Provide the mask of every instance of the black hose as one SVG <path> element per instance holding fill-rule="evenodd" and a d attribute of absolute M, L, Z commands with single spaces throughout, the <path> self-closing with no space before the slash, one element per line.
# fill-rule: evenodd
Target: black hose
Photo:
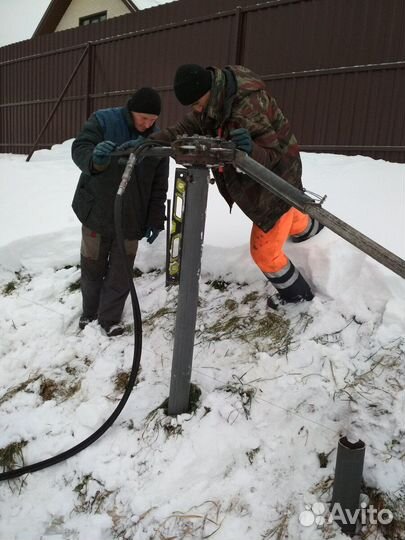
<path fill-rule="evenodd" d="M 147 141 L 135 150 L 135 158 L 132 162 L 128 164 L 126 170 L 128 179 L 124 187 L 122 181 L 116 196 L 114 206 L 114 218 L 117 241 L 123 260 L 125 266 L 129 284 L 134 322 L 134 347 L 132 367 L 129 379 L 124 393 L 117 407 L 110 416 L 95 432 L 78 444 L 67 450 L 55 456 L 36 463 L 12 470 L 0 473 L 0 481 L 11 480 L 26 474 L 32 473 L 49 467 L 68 459 L 77 454 L 98 440 L 113 424 L 125 406 L 131 393 L 137 377 L 140 365 L 142 346 L 142 322 L 139 304 L 133 280 L 131 269 L 127 262 L 122 227 L 122 209 L 123 195 L 137 158 L 146 152 L 149 147 L 161 145 L 152 141 Z"/>

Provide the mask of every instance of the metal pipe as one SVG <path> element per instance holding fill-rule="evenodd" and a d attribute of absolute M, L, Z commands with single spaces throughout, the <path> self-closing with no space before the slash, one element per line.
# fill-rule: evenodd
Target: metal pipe
<path fill-rule="evenodd" d="M 175 416 L 189 411 L 189 400 L 193 353 L 198 297 L 199 281 L 208 191 L 209 178 L 208 169 L 204 167 L 198 168 L 193 166 L 189 171 L 184 221 L 182 257 L 177 309 L 173 356 L 170 391 L 168 406 L 168 414 Z"/>
<path fill-rule="evenodd" d="M 166 204 L 166 279 L 165 283 L 166 287 L 170 285 L 169 273 L 170 255 L 170 240 L 172 223 L 171 216 L 171 199 L 167 199 Z"/>
<path fill-rule="evenodd" d="M 287 183 L 287 182 L 251 158 L 244 152 L 236 151 L 234 163 L 241 170 L 247 174 L 261 185 L 283 200 L 305 213 L 316 219 L 334 232 L 381 264 L 389 269 L 401 277 L 405 279 L 405 261 L 379 244 L 355 229 L 323 208 L 307 195 L 303 192 Z"/>
<path fill-rule="evenodd" d="M 354 516 L 358 515 L 360 494 L 362 481 L 365 450 L 365 443 L 360 440 L 355 443 L 351 443 L 345 436 L 339 440 L 336 461 L 334 485 L 331 505 L 331 509 L 334 519 L 339 525 L 344 533 L 349 534 L 354 534 L 356 527 L 356 520 Z"/>

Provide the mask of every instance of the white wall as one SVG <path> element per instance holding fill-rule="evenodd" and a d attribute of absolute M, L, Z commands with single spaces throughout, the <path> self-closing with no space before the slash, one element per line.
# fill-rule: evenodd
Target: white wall
<path fill-rule="evenodd" d="M 72 1 L 58 25 L 55 31 L 63 30 L 79 26 L 79 18 L 107 10 L 107 19 L 118 16 L 130 13 L 129 9 L 125 5 L 121 0 L 72 0 Z"/>

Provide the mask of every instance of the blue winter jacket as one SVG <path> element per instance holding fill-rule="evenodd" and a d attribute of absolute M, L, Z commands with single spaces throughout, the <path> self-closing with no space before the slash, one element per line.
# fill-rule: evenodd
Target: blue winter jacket
<path fill-rule="evenodd" d="M 114 235 L 114 201 L 121 180 L 125 165 L 114 155 L 108 167 L 100 173 L 94 170 L 92 162 L 93 150 L 98 143 L 104 140 L 110 140 L 119 145 L 129 140 L 135 139 L 140 135 L 145 137 L 157 130 L 155 126 L 143 133 L 139 133 L 134 126 L 132 116 L 125 106 L 100 110 L 93 113 L 85 123 L 82 130 L 72 144 L 72 159 L 82 172 L 72 202 L 72 207 L 78 218 L 85 226 L 104 235 Z M 165 215 L 165 205 L 168 182 L 169 159 L 146 158 L 136 166 L 123 198 L 123 228 L 125 239 L 142 239 L 148 226 L 163 230 Z"/>

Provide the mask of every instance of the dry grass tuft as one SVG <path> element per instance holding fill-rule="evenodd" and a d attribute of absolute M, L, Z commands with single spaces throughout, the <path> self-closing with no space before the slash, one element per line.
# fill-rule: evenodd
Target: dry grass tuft
<path fill-rule="evenodd" d="M 334 394 L 338 396 L 343 394 L 352 402 L 356 404 L 363 400 L 366 402 L 366 406 L 373 416 L 381 416 L 389 413 L 390 411 L 382 407 L 380 403 L 384 403 L 392 410 L 398 392 L 405 389 L 405 374 L 403 366 L 405 339 L 396 340 L 390 345 L 385 347 L 381 347 L 368 358 L 365 361 L 368 369 L 351 372 L 345 377 L 345 385 Z"/>
<path fill-rule="evenodd" d="M 3 472 L 6 472 L 22 466 L 24 465 L 24 461 L 22 449 L 27 445 L 27 441 L 22 441 L 11 443 L 7 446 L 1 449 L 0 450 L 0 466 Z"/>
<path fill-rule="evenodd" d="M 2 294 L 5 296 L 10 295 L 16 290 L 17 286 L 17 282 L 15 281 L 9 281 L 2 289 Z"/>
<path fill-rule="evenodd" d="M 145 421 L 145 425 L 142 436 L 143 440 L 150 438 L 152 435 L 154 442 L 158 438 L 160 431 L 163 431 L 167 437 L 177 436 L 182 434 L 183 428 L 179 418 L 168 416 L 168 410 L 169 398 L 166 398 L 159 406 L 151 411 L 147 416 Z M 196 411 L 200 403 L 201 389 L 195 384 L 191 383 L 190 388 L 190 392 L 189 409 L 188 414 L 194 414 Z"/>
<path fill-rule="evenodd" d="M 260 451 L 260 447 L 256 447 L 258 448 L 254 448 L 246 452 L 246 455 L 248 459 L 250 464 L 252 465 L 254 461 L 256 456 L 259 452 Z"/>
<path fill-rule="evenodd" d="M 123 394 L 127 388 L 131 373 L 131 371 L 119 371 L 116 375 L 114 381 L 114 391 L 120 394 Z M 138 384 L 141 371 L 141 367 L 140 366 L 134 385 L 135 386 Z"/>
<path fill-rule="evenodd" d="M 239 377 L 233 374 L 233 381 L 219 387 L 218 389 L 238 396 L 243 410 L 246 418 L 249 419 L 250 417 L 251 408 L 253 399 L 257 392 L 257 388 L 250 383 L 257 381 L 253 381 L 246 383 L 243 381 L 243 377 L 247 374 L 246 373 Z"/>
<path fill-rule="evenodd" d="M 90 474 L 83 476 L 80 482 L 75 486 L 74 490 L 78 495 L 79 502 L 75 505 L 74 509 L 76 513 L 96 514 L 104 511 L 104 506 L 106 501 L 113 492 L 105 489 L 103 483 L 96 479 Z"/>
<path fill-rule="evenodd" d="M 177 311 L 175 309 L 171 309 L 167 307 L 162 307 L 155 312 L 148 316 L 149 317 L 144 318 L 143 323 L 145 325 L 154 325 L 155 322 L 160 320 L 163 317 L 174 315 Z"/>
<path fill-rule="evenodd" d="M 18 393 L 22 391 L 24 391 L 33 383 L 42 378 L 42 376 L 40 375 L 36 375 L 31 377 L 25 381 L 7 391 L 0 399 L 0 405 L 11 399 Z"/>
<path fill-rule="evenodd" d="M 258 291 L 254 291 L 252 292 L 247 294 L 243 299 L 241 303 L 241 304 L 245 305 L 249 303 L 256 303 L 257 299 L 259 298 L 259 294 Z"/>
<path fill-rule="evenodd" d="M 392 540 L 403 540 L 405 537 L 405 487 L 393 494 L 384 493 L 377 489 L 364 487 L 365 491 L 369 498 L 369 506 L 371 506 L 379 512 L 384 509 L 392 512 L 393 518 L 391 523 L 384 525 L 380 523 L 370 525 L 365 527 L 360 536 L 361 539 L 364 540 L 373 538 L 374 533 L 380 532 L 386 538 Z M 384 512 L 384 518 L 387 517 L 386 512 Z"/>
<path fill-rule="evenodd" d="M 215 535 L 219 530 L 222 524 L 221 513 L 221 505 L 215 501 L 207 501 L 197 506 L 191 507 L 187 512 L 175 512 L 166 518 L 159 526 L 150 540 L 187 540 L 192 538 L 207 539 Z"/>
<path fill-rule="evenodd" d="M 309 493 L 316 494 L 320 497 L 327 493 L 332 489 L 334 481 L 334 477 L 330 476 L 327 476 L 329 477 L 324 478 L 317 483 L 310 491 L 311 492 Z"/>
<path fill-rule="evenodd" d="M 263 540 L 271 540 L 269 539 L 279 540 L 288 539 L 288 526 L 289 518 L 291 514 L 291 508 L 287 507 L 281 514 L 281 515 L 276 524 L 276 525 L 266 530 L 262 537 Z"/>
<path fill-rule="evenodd" d="M 240 340 L 249 344 L 258 350 L 264 349 L 271 354 L 287 354 L 291 347 L 293 342 L 293 332 L 290 328 L 290 322 L 278 314 L 269 312 L 261 316 L 257 314 L 243 315 L 237 315 L 232 310 L 230 315 L 223 315 L 214 323 L 210 326 L 206 326 L 202 331 L 198 330 L 196 334 L 198 338 L 202 338 L 206 341 L 222 341 L 227 339 Z"/>
<path fill-rule="evenodd" d="M 27 441 L 23 440 L 22 441 L 10 443 L 10 444 L 0 450 L 0 467 L 3 472 L 11 471 L 24 466 L 23 448 L 27 445 Z M 17 491 L 19 494 L 25 483 L 25 479 L 17 478 L 8 482 L 11 492 Z"/>
<path fill-rule="evenodd" d="M 2 287 L 1 292 L 4 296 L 11 295 L 20 285 L 24 283 L 28 283 L 31 279 L 31 276 L 28 274 L 22 274 L 22 272 L 18 271 L 14 272 L 15 276 L 15 279 L 7 283 Z"/>
<path fill-rule="evenodd" d="M 68 286 L 68 291 L 71 293 L 75 292 L 79 290 L 81 286 L 81 281 L 80 279 L 72 283 Z"/>
<path fill-rule="evenodd" d="M 70 398 L 81 389 L 81 382 L 77 381 L 69 384 L 66 380 L 56 381 L 52 379 L 48 378 L 44 378 L 41 383 L 39 393 L 43 401 L 47 401 L 54 400 L 60 402 L 65 401 Z"/>
<path fill-rule="evenodd" d="M 231 283 L 221 279 L 218 279 L 214 280 L 210 280 L 205 283 L 213 288 L 222 292 L 223 292 L 227 289 L 230 284 Z"/>

